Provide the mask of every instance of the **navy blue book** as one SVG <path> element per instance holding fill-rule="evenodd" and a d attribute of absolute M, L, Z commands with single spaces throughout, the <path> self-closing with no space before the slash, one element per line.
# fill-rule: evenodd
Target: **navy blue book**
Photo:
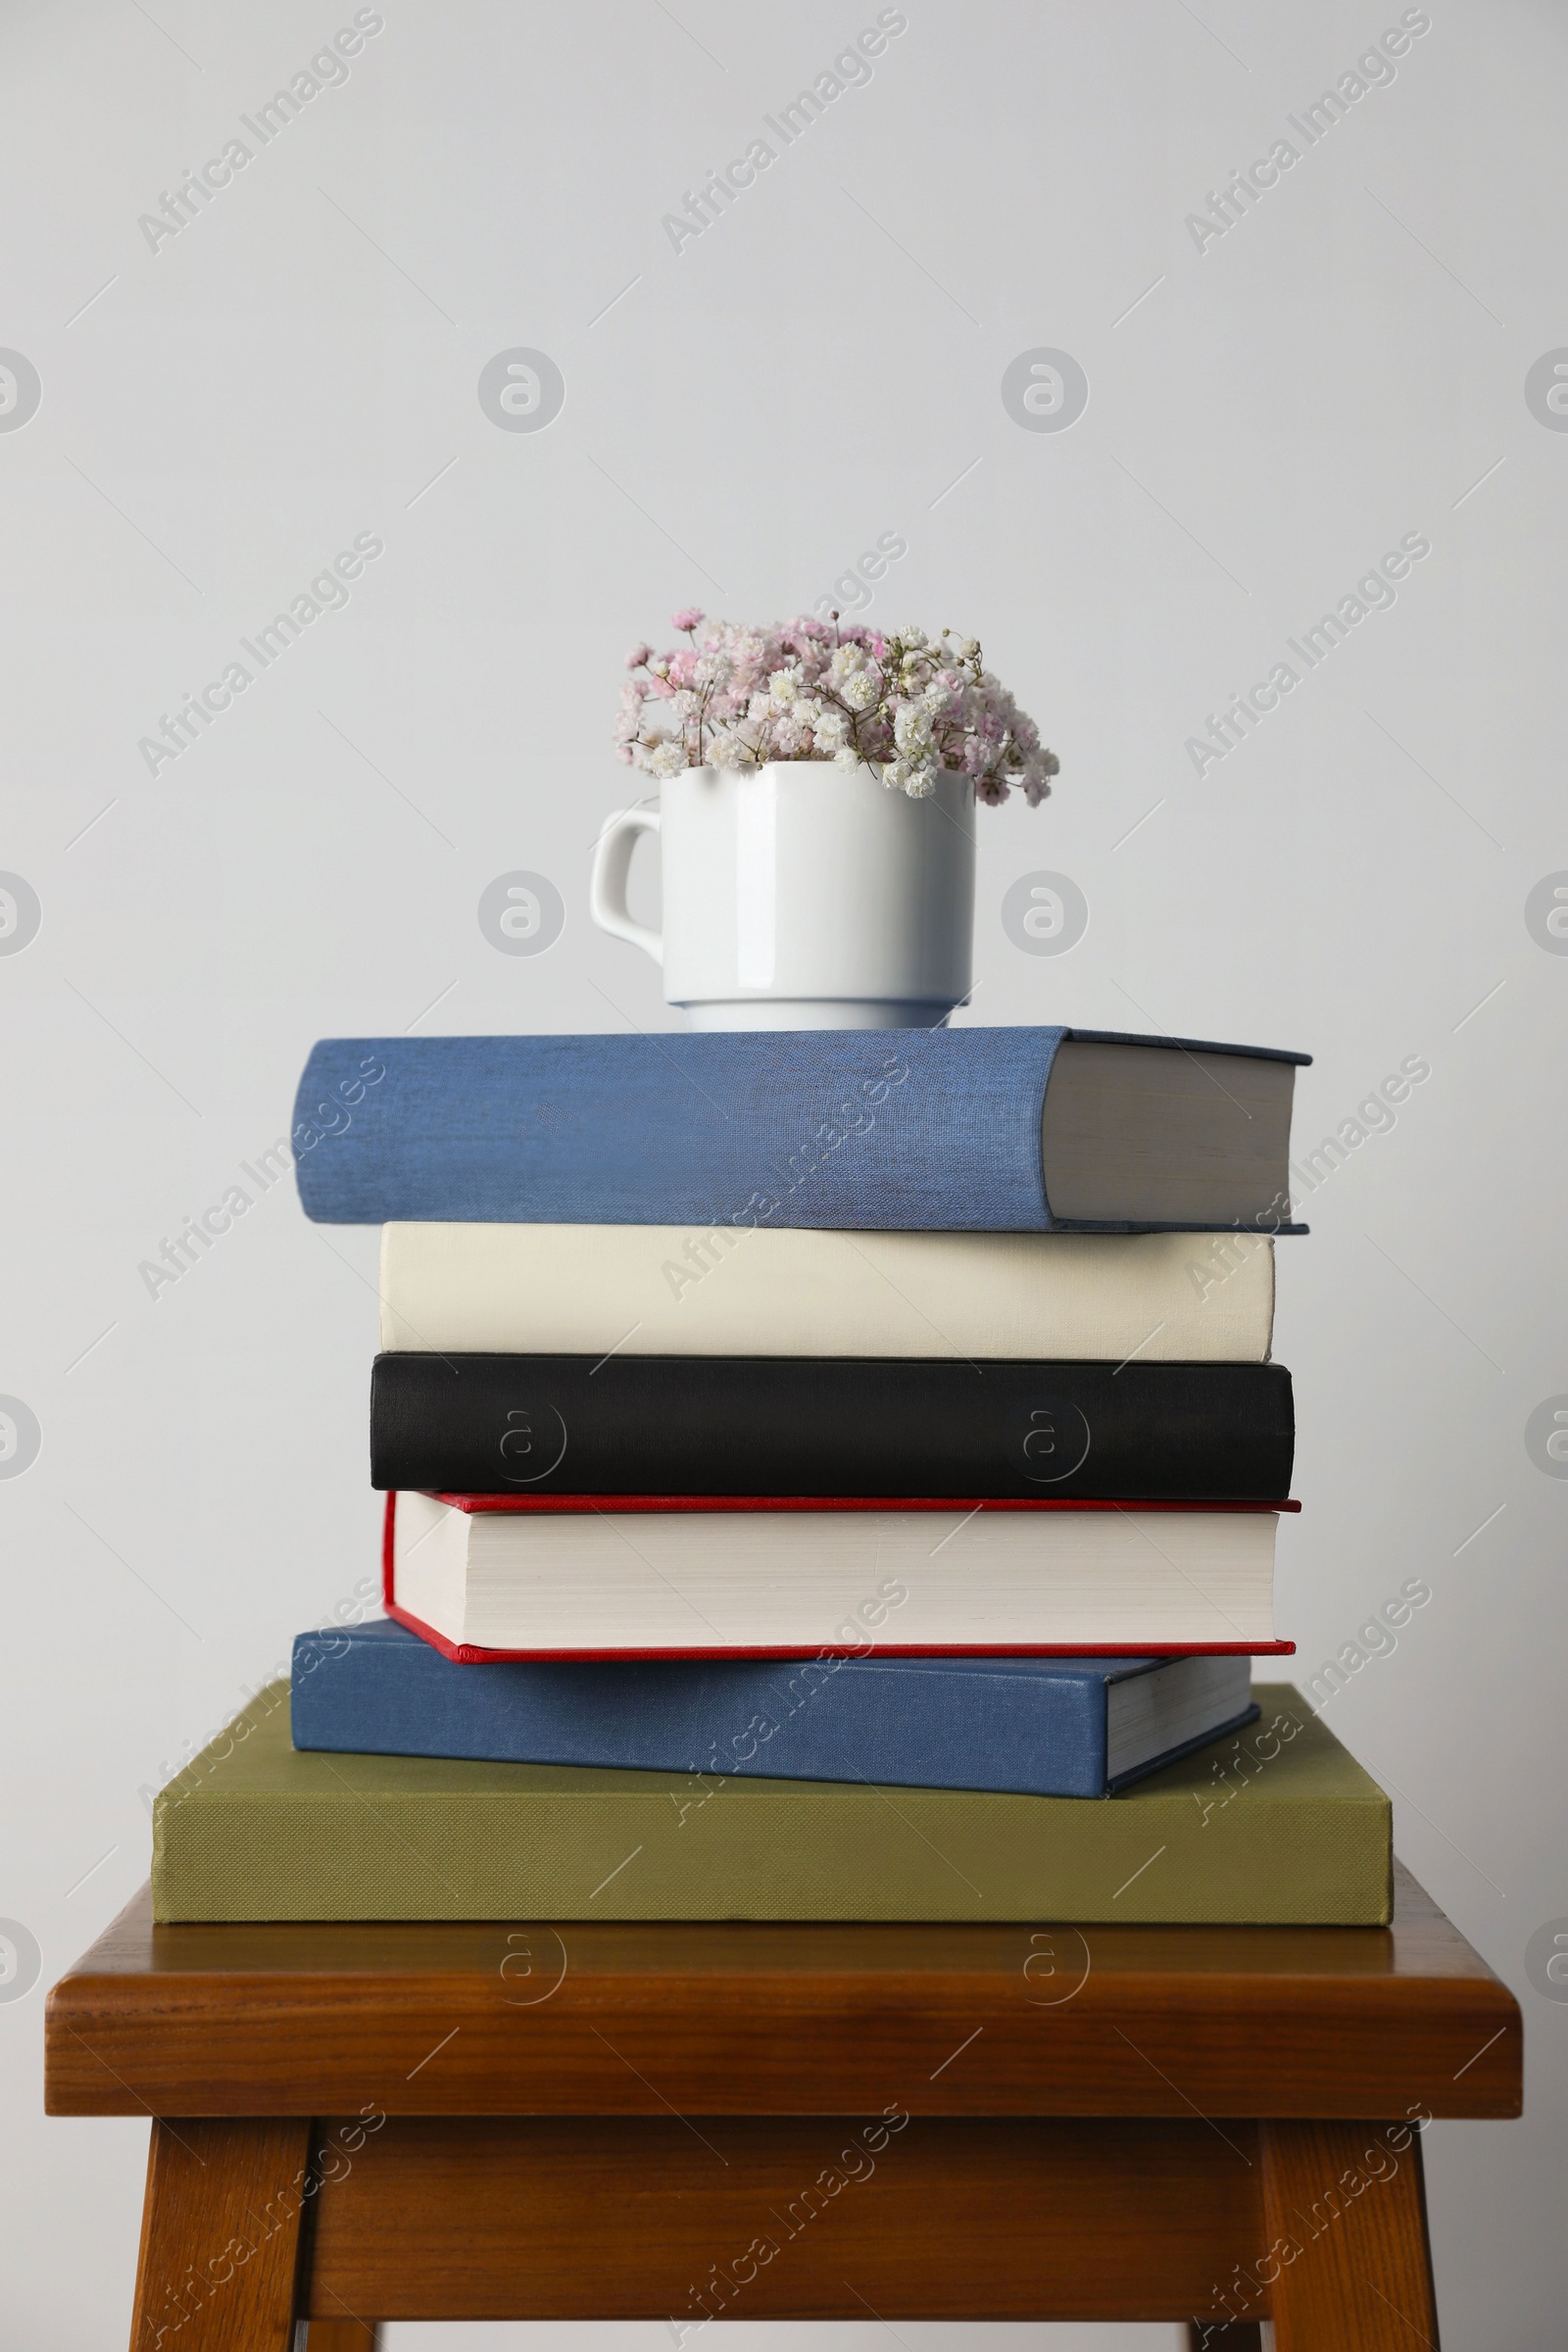
<path fill-rule="evenodd" d="M 798 1227 L 997 1232 L 1303 1231 L 1290 1220 L 1289 1133 L 1295 1067 L 1309 1057 L 1292 1053 L 1058 1027 L 325 1040 L 313 1049 L 297 1094 L 291 1137 L 305 1212 L 324 1223 L 461 1222 Z"/>
<path fill-rule="evenodd" d="M 710 1784 L 739 1776 L 1087 1797 L 1105 1796 L 1252 1718 L 1249 1658 L 1082 1659 L 828 1657 L 793 1661 L 727 1659 L 670 1662 L 457 1664 L 401 1626 L 380 1622 L 297 1636 L 291 1668 L 292 1740 L 297 1749 L 686 1772 Z"/>

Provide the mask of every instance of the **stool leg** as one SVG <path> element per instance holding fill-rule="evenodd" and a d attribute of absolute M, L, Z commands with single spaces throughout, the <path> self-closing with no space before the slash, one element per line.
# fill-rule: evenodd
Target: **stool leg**
<path fill-rule="evenodd" d="M 132 2325 L 131 2352 L 292 2352 L 297 2272 L 312 2125 L 306 2119 L 159 2119 L 153 2123 Z"/>
<path fill-rule="evenodd" d="M 1422 2344 L 1437 2352 L 1438 2328 L 1428 2238 L 1420 2140 L 1401 2123 L 1260 2122 L 1263 2220 L 1276 2352 L 1417 2352 Z"/>

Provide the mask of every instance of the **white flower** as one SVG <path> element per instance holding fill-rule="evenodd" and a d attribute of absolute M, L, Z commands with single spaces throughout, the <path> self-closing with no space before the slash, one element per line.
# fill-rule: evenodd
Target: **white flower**
<path fill-rule="evenodd" d="M 837 643 L 836 633 L 804 616 L 762 628 L 705 618 L 694 611 L 680 614 L 695 643 L 656 655 L 640 643 L 635 651 L 647 665 L 623 687 L 613 737 L 622 760 L 657 778 L 667 778 L 701 758 L 731 771 L 774 760 L 831 760 L 848 767 L 864 763 L 891 788 L 927 798 L 944 768 L 956 768 L 973 780 L 976 798 L 997 803 L 1018 788 L 1032 801 L 1046 796 L 1058 765 L 1030 718 L 983 663 L 979 642 L 947 628 L 934 636 L 915 625 L 875 639 L 879 654 L 858 632 Z"/>
<path fill-rule="evenodd" d="M 929 753 L 932 743 L 931 716 L 919 704 L 902 702 L 897 708 L 894 725 L 895 739 L 899 752 L 906 757 L 919 757 Z"/>

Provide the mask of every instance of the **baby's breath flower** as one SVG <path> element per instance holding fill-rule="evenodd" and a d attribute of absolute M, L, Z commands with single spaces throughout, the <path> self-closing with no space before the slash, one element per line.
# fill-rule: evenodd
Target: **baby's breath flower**
<path fill-rule="evenodd" d="M 943 769 L 970 777 L 979 799 L 996 805 L 1016 785 L 1033 806 L 1048 795 L 1058 761 L 1041 747 L 1037 727 L 983 664 L 979 641 L 946 628 L 934 638 L 914 625 L 892 634 L 834 615 L 831 625 L 808 615 L 766 627 L 707 619 L 697 607 L 685 607 L 672 619 L 690 641 L 658 656 L 642 642 L 632 648 L 613 733 L 618 758 L 662 780 L 691 765 L 745 769 L 772 760 L 826 761 L 868 768 L 890 788 L 927 798 Z"/>

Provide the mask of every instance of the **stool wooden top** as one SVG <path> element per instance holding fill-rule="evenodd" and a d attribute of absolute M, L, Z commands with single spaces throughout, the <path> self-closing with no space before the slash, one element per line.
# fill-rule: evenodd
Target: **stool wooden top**
<path fill-rule="evenodd" d="M 378 2109 L 408 2116 L 880 2113 L 894 2082 L 910 2113 L 956 2116 L 1510 2117 L 1522 2107 L 1522 2024 L 1516 2000 L 1398 1864 L 1394 1921 L 1385 1929 L 754 1924 L 154 1925 L 145 1889 L 51 1992 L 47 2017 L 46 2109 L 56 2115 L 325 2116 Z"/>

